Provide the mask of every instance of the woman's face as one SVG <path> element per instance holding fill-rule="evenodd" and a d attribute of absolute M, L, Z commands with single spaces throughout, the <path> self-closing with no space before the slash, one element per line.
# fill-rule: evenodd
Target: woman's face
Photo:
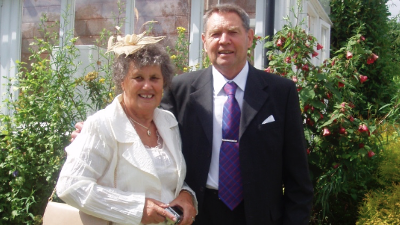
<path fill-rule="evenodd" d="M 134 63 L 131 63 L 130 68 L 121 85 L 124 92 L 123 95 L 125 104 L 129 112 L 131 112 L 140 114 L 153 113 L 154 109 L 159 106 L 162 97 L 163 87 L 164 82 L 160 66 L 145 66 L 138 70 L 134 65 Z"/>

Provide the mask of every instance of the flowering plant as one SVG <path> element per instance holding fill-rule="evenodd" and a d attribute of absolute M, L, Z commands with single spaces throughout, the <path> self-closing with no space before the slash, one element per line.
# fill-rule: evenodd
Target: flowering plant
<path fill-rule="evenodd" d="M 177 71 L 177 74 L 189 72 L 194 70 L 195 68 L 198 69 L 200 65 L 199 64 L 194 66 L 188 66 L 189 64 L 189 48 L 190 42 L 187 40 L 186 35 L 186 29 L 183 27 L 177 27 L 177 35 L 178 33 L 177 39 L 175 43 L 174 50 L 169 46 L 166 47 L 166 49 L 171 58 L 171 59 L 174 64 Z"/>
<path fill-rule="evenodd" d="M 359 177 L 368 177 L 373 171 L 372 165 L 379 152 L 375 139 L 377 137 L 376 128 L 373 122 L 363 118 L 359 113 L 359 103 L 366 100 L 355 94 L 355 90 L 362 87 L 369 78 L 361 74 L 364 69 L 364 65 L 374 63 L 379 57 L 365 48 L 362 35 L 358 34 L 350 38 L 347 45 L 336 52 L 336 56 L 331 59 L 327 59 L 319 66 L 313 65 L 312 58 L 318 57 L 319 51 L 325 47 L 318 43 L 315 37 L 306 33 L 301 26 L 293 26 L 289 25 L 284 26 L 282 30 L 278 31 L 271 41 L 267 42 L 265 46 L 269 49 L 267 55 L 270 61 L 265 71 L 278 74 L 292 80 L 296 83 L 299 95 L 305 129 L 311 174 L 315 189 L 315 199 L 314 212 L 317 216 L 321 210 L 324 216 L 329 210 L 329 206 L 338 201 L 347 202 L 361 197 L 366 190 L 368 179 L 360 180 Z"/>

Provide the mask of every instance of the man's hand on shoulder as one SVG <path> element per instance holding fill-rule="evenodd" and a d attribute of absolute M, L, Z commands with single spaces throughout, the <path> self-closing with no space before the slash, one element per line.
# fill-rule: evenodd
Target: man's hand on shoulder
<path fill-rule="evenodd" d="M 75 128 L 77 128 L 72 132 L 71 136 L 71 140 L 70 140 L 72 143 L 81 131 L 83 127 L 84 123 L 85 122 L 79 122 L 75 124 Z"/>

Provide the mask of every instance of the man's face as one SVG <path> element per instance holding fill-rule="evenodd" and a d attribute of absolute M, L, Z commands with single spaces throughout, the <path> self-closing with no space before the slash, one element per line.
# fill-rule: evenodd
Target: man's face
<path fill-rule="evenodd" d="M 214 67 L 228 79 L 232 79 L 239 73 L 246 63 L 247 57 L 247 49 L 251 47 L 254 34 L 253 30 L 246 31 L 239 16 L 235 13 L 231 12 L 225 13 L 214 13 L 210 16 L 206 25 L 206 32 L 202 34 L 202 38 L 205 50 L 207 53 L 210 60 Z"/>

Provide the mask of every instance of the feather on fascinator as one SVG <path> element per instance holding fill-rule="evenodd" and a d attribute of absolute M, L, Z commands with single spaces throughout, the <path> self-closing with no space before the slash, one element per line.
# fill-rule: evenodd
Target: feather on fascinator
<path fill-rule="evenodd" d="M 165 38 L 165 36 L 154 37 L 152 36 L 145 36 L 146 31 L 142 33 L 138 35 L 134 34 L 130 35 L 129 34 L 124 37 L 118 36 L 117 37 L 117 41 L 114 43 L 115 36 L 111 36 L 108 41 L 108 46 L 107 51 L 106 53 L 110 52 L 114 52 L 117 56 L 124 54 L 127 56 L 136 52 L 145 46 L 145 45 L 157 43 L 158 42 Z"/>

